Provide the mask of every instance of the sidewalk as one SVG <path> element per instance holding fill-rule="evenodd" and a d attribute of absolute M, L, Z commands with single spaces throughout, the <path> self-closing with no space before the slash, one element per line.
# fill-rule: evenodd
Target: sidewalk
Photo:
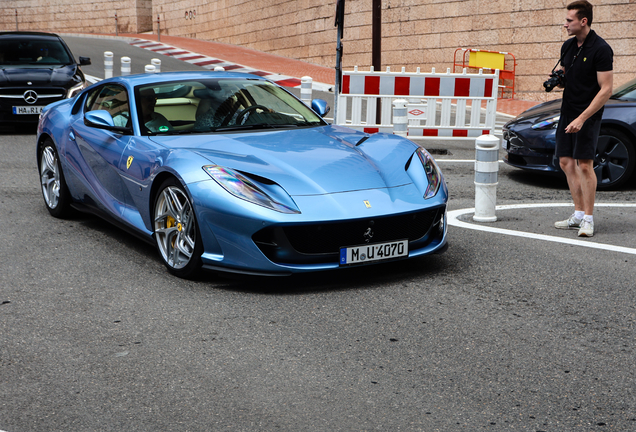
<path fill-rule="evenodd" d="M 321 83 L 333 86 L 335 82 L 335 73 L 334 69 L 238 46 L 215 42 L 173 36 L 161 35 L 161 41 L 157 41 L 157 35 L 151 34 L 125 34 L 119 36 L 136 39 L 130 44 L 154 51 L 159 54 L 170 55 L 185 61 L 211 68 L 223 61 L 225 70 L 235 70 L 242 67 L 253 69 L 260 75 L 276 74 L 296 78 L 291 80 L 287 78 L 277 82 L 282 85 L 299 86 L 302 76 L 310 76 L 315 83 Z M 540 102 L 528 101 L 512 99 L 499 99 L 497 103 L 497 113 L 515 116 Z M 228 67 L 226 63 L 236 64 Z M 143 41 L 153 42 L 147 44 Z"/>

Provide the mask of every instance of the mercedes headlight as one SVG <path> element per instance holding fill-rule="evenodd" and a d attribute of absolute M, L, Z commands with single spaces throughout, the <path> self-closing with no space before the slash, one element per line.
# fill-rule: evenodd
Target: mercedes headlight
<path fill-rule="evenodd" d="M 80 82 L 72 87 L 67 91 L 67 98 L 72 98 L 85 88 L 85 84 L 84 82 Z"/>
<path fill-rule="evenodd" d="M 259 181 L 250 179 L 239 171 L 216 165 L 207 165 L 203 167 L 204 171 L 224 189 L 231 194 L 236 197 L 266 208 L 277 211 L 282 213 L 295 214 L 301 213 L 293 200 L 282 187 L 275 183 L 264 179 Z"/>

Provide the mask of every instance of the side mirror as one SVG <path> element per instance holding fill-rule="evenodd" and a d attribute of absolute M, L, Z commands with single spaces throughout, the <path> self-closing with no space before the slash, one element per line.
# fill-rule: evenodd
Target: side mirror
<path fill-rule="evenodd" d="M 130 128 L 115 126 L 114 121 L 111 115 L 108 111 L 104 110 L 96 110 L 85 113 L 84 118 L 84 122 L 86 126 L 102 129 L 108 130 L 120 133 L 128 133 L 131 131 Z"/>
<path fill-rule="evenodd" d="M 330 110 L 330 108 L 326 101 L 322 99 L 313 99 L 311 103 L 311 108 L 322 117 L 324 117 Z"/>
<path fill-rule="evenodd" d="M 79 60 L 79 64 L 83 66 L 90 65 L 91 65 L 91 61 L 89 57 L 81 57 L 80 55 Z"/>

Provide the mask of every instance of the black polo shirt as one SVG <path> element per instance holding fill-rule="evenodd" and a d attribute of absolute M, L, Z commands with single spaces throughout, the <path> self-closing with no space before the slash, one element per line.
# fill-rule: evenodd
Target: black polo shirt
<path fill-rule="evenodd" d="M 566 83 L 563 95 L 562 113 L 575 117 L 582 113 L 590 104 L 600 89 L 596 72 L 613 71 L 613 49 L 591 29 L 579 51 L 575 37 L 564 42 L 561 49 L 561 63 L 565 70 Z M 603 112 L 603 107 L 590 118 L 600 119 Z"/>

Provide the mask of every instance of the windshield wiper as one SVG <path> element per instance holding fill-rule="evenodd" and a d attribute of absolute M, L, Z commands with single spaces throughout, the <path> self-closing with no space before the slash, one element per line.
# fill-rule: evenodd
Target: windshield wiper
<path fill-rule="evenodd" d="M 284 128 L 297 127 L 297 125 L 285 124 L 251 124 L 247 125 L 222 126 L 214 128 L 211 128 L 210 132 L 220 132 L 227 131 L 244 130 L 267 129 L 273 129 Z"/>

